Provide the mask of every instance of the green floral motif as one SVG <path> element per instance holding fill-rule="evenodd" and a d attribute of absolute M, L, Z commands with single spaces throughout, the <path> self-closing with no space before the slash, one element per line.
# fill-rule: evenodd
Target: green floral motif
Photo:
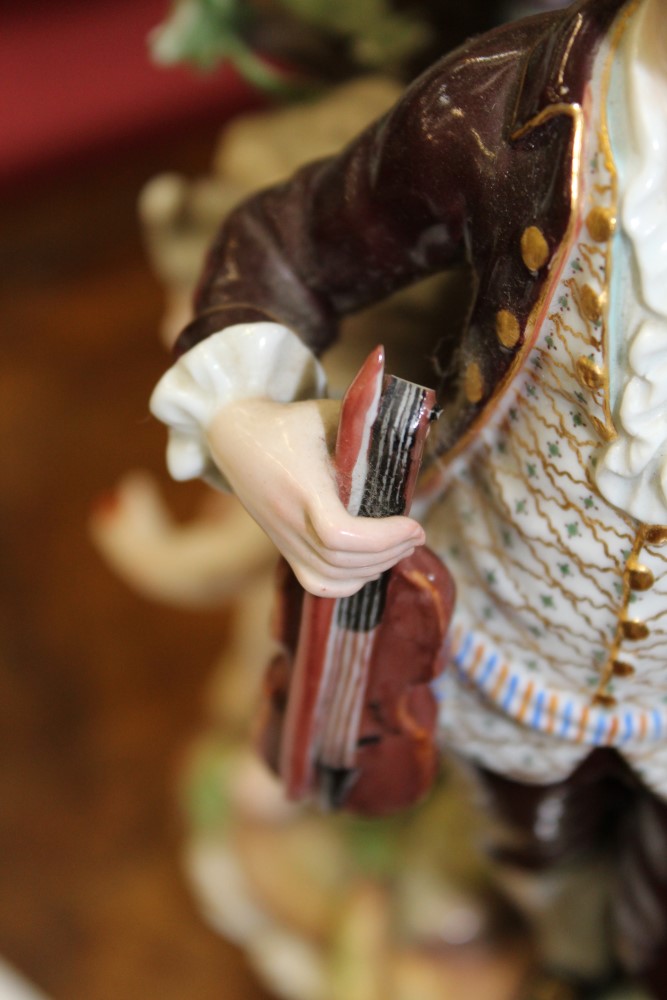
<path fill-rule="evenodd" d="M 532 398 L 535 398 L 537 394 L 537 390 L 536 386 L 532 383 L 528 383 L 526 387 L 526 391 L 528 396 Z"/>
<path fill-rule="evenodd" d="M 507 529 L 502 529 L 501 533 L 501 537 L 504 545 L 508 548 L 512 547 L 513 543 L 513 538 L 511 532 Z"/>
<path fill-rule="evenodd" d="M 537 466 L 533 463 L 526 463 L 527 474 L 529 478 L 535 478 L 537 475 Z"/>
<path fill-rule="evenodd" d="M 583 502 L 585 509 L 589 510 L 593 508 L 595 504 L 594 498 L 589 495 L 583 498 Z"/>
<path fill-rule="evenodd" d="M 548 450 L 550 457 L 556 457 L 561 458 L 562 456 L 558 442 L 548 442 Z"/>
<path fill-rule="evenodd" d="M 561 310 L 569 310 L 569 296 L 566 294 L 564 294 L 559 297 L 558 302 L 560 306 Z"/>
<path fill-rule="evenodd" d="M 558 567 L 563 577 L 571 576 L 571 567 L 569 563 L 558 563 Z"/>
<path fill-rule="evenodd" d="M 549 595 L 540 595 L 543 607 L 550 609 L 555 609 L 555 604 L 553 596 Z"/>
<path fill-rule="evenodd" d="M 581 537 L 579 534 L 579 530 L 580 526 L 578 522 L 573 522 L 565 525 L 567 532 L 569 538 L 577 537 Z"/>
<path fill-rule="evenodd" d="M 574 272 L 581 273 L 583 270 L 583 268 L 579 258 L 575 258 L 572 262 L 572 269 Z"/>
<path fill-rule="evenodd" d="M 571 415 L 574 427 L 580 427 L 584 425 L 584 420 L 582 414 L 578 411 L 571 411 Z"/>
<path fill-rule="evenodd" d="M 497 577 L 495 571 L 488 571 L 485 575 L 486 581 L 489 586 L 495 586 L 497 583 Z"/>
<path fill-rule="evenodd" d="M 517 500 L 515 507 L 515 512 L 518 514 L 527 513 L 527 499 Z"/>

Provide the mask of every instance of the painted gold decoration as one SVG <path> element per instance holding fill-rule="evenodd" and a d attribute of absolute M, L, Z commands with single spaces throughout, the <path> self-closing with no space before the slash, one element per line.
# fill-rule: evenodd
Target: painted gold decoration
<path fill-rule="evenodd" d="M 623 638 L 635 641 L 641 640 L 647 638 L 649 634 L 649 629 L 645 622 L 634 619 L 628 619 L 620 622 L 620 630 Z"/>
<path fill-rule="evenodd" d="M 618 660 L 614 660 L 612 666 L 614 676 L 619 677 L 626 677 L 630 676 L 636 672 L 635 667 L 625 661 Z"/>
<path fill-rule="evenodd" d="M 653 585 L 655 581 L 654 575 L 648 567 L 638 564 L 629 565 L 627 571 L 628 584 L 633 591 L 645 591 L 650 589 Z"/>
<path fill-rule="evenodd" d="M 549 248 L 546 240 L 541 230 L 535 226 L 530 226 L 523 233 L 521 239 L 521 253 L 524 264 L 530 271 L 536 271 L 543 267 L 547 262 L 549 258 Z"/>
<path fill-rule="evenodd" d="M 582 384 L 587 388 L 593 390 L 601 388 L 604 384 L 604 374 L 600 366 L 588 357 L 584 356 L 580 356 L 577 360 L 576 365 L 577 376 Z"/>
<path fill-rule="evenodd" d="M 483 395 L 484 387 L 482 375 L 479 366 L 477 362 L 471 362 L 466 369 L 464 387 L 467 400 L 473 404 L 479 403 Z"/>
<path fill-rule="evenodd" d="M 658 546 L 664 545 L 667 541 L 667 526 L 663 525 L 655 525 L 646 529 L 645 536 L 645 543 L 649 545 Z"/>
<path fill-rule="evenodd" d="M 601 320 L 603 313 L 603 298 L 594 291 L 590 285 L 584 285 L 581 289 L 581 307 L 585 317 L 596 323 Z"/>
<path fill-rule="evenodd" d="M 586 223 L 590 236 L 597 242 L 604 242 L 608 241 L 615 231 L 616 221 L 615 213 L 610 209 L 598 206 L 592 209 L 587 216 Z"/>
<path fill-rule="evenodd" d="M 518 342 L 520 337 L 520 329 L 518 320 L 509 310 L 500 310 L 496 316 L 496 332 L 499 342 L 505 347 L 509 349 L 514 348 Z"/>
<path fill-rule="evenodd" d="M 593 699 L 593 703 L 601 707 L 610 709 L 616 707 L 617 703 L 617 699 L 610 694 L 603 692 L 597 692 Z"/>
<path fill-rule="evenodd" d="M 590 419 L 600 439 L 607 442 L 614 440 L 617 437 L 615 429 L 598 418 L 592 415 L 589 419 Z"/>

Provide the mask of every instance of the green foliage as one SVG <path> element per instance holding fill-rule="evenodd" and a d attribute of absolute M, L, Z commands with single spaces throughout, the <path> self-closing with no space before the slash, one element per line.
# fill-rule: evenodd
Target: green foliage
<path fill-rule="evenodd" d="M 168 19 L 154 31 L 150 40 L 152 55 L 160 64 L 189 63 L 208 71 L 223 62 L 229 62 L 250 82 L 261 89 L 286 97 L 299 95 L 300 87 L 294 95 L 295 86 L 256 55 L 246 40 L 252 26 L 262 16 L 248 0 L 175 0 Z M 394 11 L 387 0 L 273 0 L 274 12 L 280 10 L 327 35 L 347 40 L 352 59 L 360 68 L 392 71 L 428 42 L 428 29 L 416 16 Z"/>
<path fill-rule="evenodd" d="M 286 80 L 256 55 L 244 40 L 244 33 L 253 19 L 245 0 L 176 0 L 168 19 L 154 30 L 150 38 L 151 53 L 156 62 L 165 65 L 187 62 L 204 71 L 211 70 L 225 61 L 234 66 L 244 78 L 258 88 L 284 97 L 299 96 L 304 89 Z"/>

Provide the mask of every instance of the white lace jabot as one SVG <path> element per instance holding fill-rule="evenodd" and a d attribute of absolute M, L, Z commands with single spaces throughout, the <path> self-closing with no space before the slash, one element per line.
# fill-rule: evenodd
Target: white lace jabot
<path fill-rule="evenodd" d="M 627 338 L 630 345 L 615 354 L 625 361 L 616 379 L 620 397 L 614 416 L 618 436 L 599 457 L 596 473 L 597 486 L 605 499 L 644 523 L 667 524 L 667 111 L 667 45 L 654 42 L 667 36 L 667 12 L 662 0 L 646 0 L 631 23 L 621 49 L 622 69 L 619 78 L 626 100 L 616 101 L 612 116 L 612 137 L 619 150 L 625 176 L 621 176 L 620 226 L 632 266 L 632 280 L 622 292 L 630 301 L 622 303 L 616 316 L 622 316 L 625 329 L 613 331 L 612 336 Z"/>

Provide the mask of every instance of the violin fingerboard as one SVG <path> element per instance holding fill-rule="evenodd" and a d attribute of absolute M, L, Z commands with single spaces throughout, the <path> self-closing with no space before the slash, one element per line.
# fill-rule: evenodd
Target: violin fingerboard
<path fill-rule="evenodd" d="M 432 392 L 423 387 L 389 375 L 385 381 L 377 415 L 371 433 L 364 490 L 359 511 L 359 516 L 378 517 L 404 514 L 409 506 L 408 486 L 414 477 L 410 475 L 420 462 L 428 422 L 425 418 L 433 408 Z"/>
<path fill-rule="evenodd" d="M 371 432 L 366 465 L 364 486 L 359 512 L 359 516 L 378 517 L 404 514 L 410 506 L 411 490 L 420 462 L 433 403 L 433 391 L 394 376 L 386 376 L 377 414 Z M 388 572 L 378 579 L 367 584 L 354 596 L 337 600 L 335 621 L 338 627 L 355 632 L 370 631 L 379 625 L 384 611 Z"/>

